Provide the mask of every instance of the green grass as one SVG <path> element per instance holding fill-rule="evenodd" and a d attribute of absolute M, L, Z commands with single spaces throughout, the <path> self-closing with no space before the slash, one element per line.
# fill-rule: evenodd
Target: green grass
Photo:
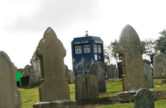
<path fill-rule="evenodd" d="M 118 80 L 107 80 L 106 83 L 107 92 L 120 91 L 122 91 L 122 83 L 121 79 L 116 79 Z"/>
<path fill-rule="evenodd" d="M 102 105 L 96 108 L 134 108 L 134 104 L 132 103 L 124 103 L 122 104 L 118 104 L 106 105 Z"/>
<path fill-rule="evenodd" d="M 19 89 L 19 90 L 21 93 L 22 104 L 23 108 L 32 108 L 32 105 L 37 102 L 39 102 L 39 93 L 38 88 L 34 88 L 30 89 Z"/>
<path fill-rule="evenodd" d="M 70 100 L 75 100 L 75 84 L 71 84 L 69 85 L 70 89 Z"/>
<path fill-rule="evenodd" d="M 39 102 L 39 94 L 38 87 L 30 89 L 19 89 L 20 93 L 21 91 L 22 104 L 23 108 L 32 108 L 32 105 L 37 102 Z M 106 85 L 107 91 L 106 93 L 101 93 L 99 97 L 101 98 L 102 97 L 114 96 L 117 95 L 116 91 L 122 91 L 122 82 L 119 78 L 118 80 L 110 80 L 106 81 Z M 134 106 L 134 104 L 132 103 L 117 103 L 119 104 L 105 105 L 100 105 L 96 108 L 133 108 Z M 166 84 L 161 84 L 162 79 L 154 79 L 154 86 L 155 84 L 154 88 L 150 89 L 153 90 L 157 91 L 160 90 L 166 90 Z M 155 108 L 166 108 L 166 99 L 161 100 L 157 101 L 155 103 Z M 70 89 L 70 98 L 71 100 L 75 100 L 75 84 L 71 84 L 69 85 Z"/>
<path fill-rule="evenodd" d="M 154 79 L 154 88 L 150 89 L 156 91 L 162 90 L 166 90 L 166 84 L 161 84 L 161 81 L 165 79 Z"/>

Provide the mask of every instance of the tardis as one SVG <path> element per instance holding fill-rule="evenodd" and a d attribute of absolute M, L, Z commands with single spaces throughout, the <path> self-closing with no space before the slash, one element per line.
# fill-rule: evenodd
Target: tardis
<path fill-rule="evenodd" d="M 74 76 L 76 76 L 80 74 L 87 74 L 89 69 L 90 65 L 95 62 L 102 62 L 104 63 L 103 45 L 103 42 L 101 38 L 99 37 L 93 36 L 89 36 L 87 32 L 86 35 L 82 37 L 80 37 L 74 38 L 71 44 L 72 48 L 72 58 L 73 72 Z"/>

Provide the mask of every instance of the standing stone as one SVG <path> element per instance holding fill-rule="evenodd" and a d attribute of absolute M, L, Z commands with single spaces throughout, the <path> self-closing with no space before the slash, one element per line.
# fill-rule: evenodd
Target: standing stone
<path fill-rule="evenodd" d="M 97 63 L 94 63 L 90 66 L 89 73 L 92 74 L 96 75 L 97 77 L 98 82 L 99 92 L 106 92 L 106 85 L 104 77 L 105 67 L 105 65 L 104 64 L 100 62 L 95 62 Z"/>
<path fill-rule="evenodd" d="M 16 68 L 9 58 L 6 53 L 1 51 L 0 54 L 0 80 L 1 78 L 0 85 L 0 108 L 19 108 L 23 107 L 21 105 L 21 101 L 20 94 L 17 88 L 16 81 L 15 77 L 17 69 Z"/>
<path fill-rule="evenodd" d="M 99 92 L 98 83 L 96 75 L 90 74 L 87 74 L 83 75 L 78 75 L 76 76 L 75 87 L 75 93 L 76 91 L 75 97 L 78 102 L 83 103 L 88 103 L 95 102 L 99 97 Z"/>
<path fill-rule="evenodd" d="M 154 71 L 154 77 L 157 78 L 166 78 L 166 55 L 163 53 L 161 53 L 156 55 L 155 54 L 153 63 Z"/>
<path fill-rule="evenodd" d="M 41 58 L 40 59 L 41 75 L 41 84 L 39 88 L 40 100 L 41 101 L 49 101 L 62 100 L 66 99 L 67 101 L 69 98 L 69 87 L 65 80 L 65 71 L 64 58 L 66 54 L 66 52 L 61 42 L 57 37 L 54 31 L 49 27 L 46 31 L 45 31 L 43 39 L 40 41 L 36 51 L 37 57 Z"/>
<path fill-rule="evenodd" d="M 134 108 L 154 108 L 154 97 L 152 93 L 152 92 L 147 89 L 139 89 L 136 93 L 135 97 L 134 98 Z"/>
<path fill-rule="evenodd" d="M 123 30 L 120 37 L 119 44 L 119 51 L 120 57 L 122 60 L 123 75 L 122 76 L 123 90 L 136 90 L 140 88 L 146 88 L 147 86 L 147 82 L 144 75 L 144 70 L 142 57 L 141 52 L 141 48 L 140 41 L 139 37 L 134 29 L 129 25 L 127 25 Z"/>
<path fill-rule="evenodd" d="M 152 76 L 153 72 L 151 65 L 150 67 L 150 62 L 146 60 L 144 60 L 144 71 L 145 77 L 147 81 L 148 85 L 148 88 L 153 88 L 154 87 L 153 80 L 153 74 Z"/>

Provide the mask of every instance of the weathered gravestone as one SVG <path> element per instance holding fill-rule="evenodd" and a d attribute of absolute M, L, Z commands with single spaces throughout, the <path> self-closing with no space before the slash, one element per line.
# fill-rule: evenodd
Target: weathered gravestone
<path fill-rule="evenodd" d="M 123 75 L 122 76 L 123 90 L 136 90 L 140 88 L 146 88 L 147 86 L 147 82 L 144 75 L 144 70 L 142 57 L 141 52 L 140 40 L 139 37 L 134 29 L 129 25 L 127 25 L 123 30 L 120 37 L 119 44 L 119 53 L 122 60 Z"/>
<path fill-rule="evenodd" d="M 1 78 L 0 85 L 0 108 L 20 108 L 22 107 L 21 102 L 20 94 L 18 90 L 17 89 L 16 81 L 15 77 L 17 70 L 13 63 L 11 62 L 9 57 L 8 57 L 6 53 L 1 51 L 0 54 L 0 80 Z"/>
<path fill-rule="evenodd" d="M 90 74 L 87 74 L 83 75 L 78 75 L 76 76 L 75 87 L 75 94 L 76 92 L 75 96 L 76 100 L 80 103 L 91 103 L 96 101 L 99 97 L 99 92 L 98 83 L 96 75 Z"/>
<path fill-rule="evenodd" d="M 134 98 L 134 108 L 154 108 L 154 97 L 152 92 L 147 89 L 139 89 L 136 93 L 135 97 Z"/>
<path fill-rule="evenodd" d="M 153 59 L 154 59 L 153 63 L 154 71 L 154 77 L 157 78 L 166 78 L 166 54 L 161 53 L 156 55 L 155 55 Z"/>
<path fill-rule="evenodd" d="M 148 88 L 153 88 L 154 87 L 153 80 L 153 74 L 152 76 L 153 72 L 151 65 L 150 67 L 150 62 L 146 60 L 144 60 L 144 71 L 145 77 L 147 81 L 148 85 Z"/>
<path fill-rule="evenodd" d="M 117 68 L 116 69 L 116 65 L 111 64 L 106 67 L 107 75 L 108 79 L 112 79 L 119 78 L 119 72 Z"/>
<path fill-rule="evenodd" d="M 23 70 L 23 75 L 21 79 L 21 84 L 23 85 L 20 85 L 24 88 L 28 88 L 30 84 L 30 74 L 32 73 L 32 69 L 30 65 L 26 65 Z"/>
<path fill-rule="evenodd" d="M 64 58 L 66 54 L 66 52 L 61 42 L 57 37 L 53 30 L 50 27 L 45 31 L 43 39 L 41 39 L 38 46 L 36 51 L 37 57 L 41 58 L 40 59 L 41 75 L 41 84 L 39 88 L 40 100 L 41 101 L 49 101 L 62 100 L 66 99 L 67 101 L 69 98 L 69 87 L 65 80 L 65 73 Z"/>
<path fill-rule="evenodd" d="M 74 83 L 74 76 L 72 70 L 68 69 L 68 67 L 69 66 L 65 65 L 65 69 L 66 71 L 65 72 L 66 80 L 68 83 L 69 84 Z"/>
<path fill-rule="evenodd" d="M 106 85 L 104 77 L 105 68 L 104 64 L 100 62 L 97 62 L 90 65 L 89 73 L 92 74 L 96 75 L 98 82 L 99 92 L 106 92 Z"/>
<path fill-rule="evenodd" d="M 21 79 L 22 83 L 22 87 L 27 88 L 31 88 L 37 86 L 39 86 L 40 82 L 41 69 L 40 68 L 40 61 L 39 57 L 36 56 L 36 53 L 34 53 L 34 55 L 32 57 L 31 62 L 30 60 L 31 64 L 32 65 L 26 65 L 23 70 L 23 75 Z"/>
<path fill-rule="evenodd" d="M 40 61 L 39 56 L 38 58 L 36 54 L 34 54 L 30 62 L 31 62 L 32 72 L 30 75 L 30 85 L 31 87 L 38 86 L 40 83 L 40 79 L 41 75 L 40 77 L 41 73 L 40 65 Z"/>
<path fill-rule="evenodd" d="M 74 83 L 74 78 L 73 71 L 69 69 L 67 72 L 68 72 L 68 82 L 69 84 Z"/>

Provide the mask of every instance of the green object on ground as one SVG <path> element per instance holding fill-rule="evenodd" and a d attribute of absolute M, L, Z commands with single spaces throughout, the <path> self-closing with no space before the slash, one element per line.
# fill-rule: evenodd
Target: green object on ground
<path fill-rule="evenodd" d="M 16 81 L 19 82 L 20 82 L 20 80 L 22 76 L 22 72 L 20 71 L 19 70 L 16 74 Z"/>

